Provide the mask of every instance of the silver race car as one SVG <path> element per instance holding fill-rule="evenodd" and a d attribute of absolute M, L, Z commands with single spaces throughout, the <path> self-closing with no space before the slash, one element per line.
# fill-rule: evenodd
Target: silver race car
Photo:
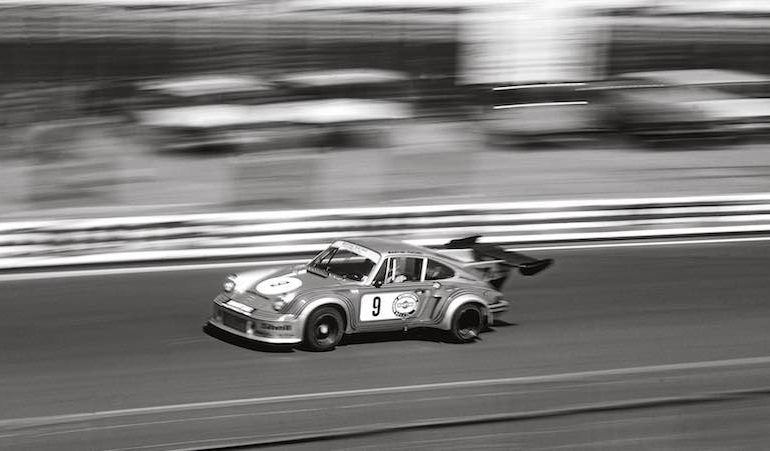
<path fill-rule="evenodd" d="M 345 334 L 395 331 L 416 328 L 433 328 L 445 331 L 449 341 L 461 343 L 473 341 L 480 333 L 493 324 L 493 318 L 507 310 L 509 303 L 499 291 L 512 269 L 516 267 L 523 276 L 536 274 L 551 265 L 552 259 L 539 260 L 492 245 L 479 243 L 478 236 L 449 241 L 444 250 L 433 250 L 383 238 L 361 238 L 337 240 L 306 264 L 284 268 L 265 276 L 263 272 L 253 271 L 227 276 L 221 293 L 214 299 L 213 314 L 207 325 L 247 339 L 274 344 L 301 344 L 307 349 L 315 351 L 332 351 Z"/>

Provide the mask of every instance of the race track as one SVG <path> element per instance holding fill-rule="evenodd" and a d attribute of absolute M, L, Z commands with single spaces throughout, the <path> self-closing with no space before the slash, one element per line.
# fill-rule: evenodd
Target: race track
<path fill-rule="evenodd" d="M 272 350 L 227 343 L 207 335 L 202 329 L 222 277 L 234 268 L 100 275 L 0 282 L 3 313 L 0 318 L 0 449 L 198 449 L 236 443 L 284 441 L 292 449 L 317 449 L 315 439 L 324 438 L 323 448 L 398 449 L 562 448 L 567 449 L 689 449 L 722 448 L 759 449 L 770 440 L 765 424 L 770 410 L 770 243 L 740 243 L 531 251 L 533 255 L 555 257 L 556 266 L 535 278 L 516 277 L 507 288 L 515 307 L 504 324 L 471 345 L 445 344 L 435 334 L 414 332 L 356 338 L 328 353 Z M 624 411 L 629 402 L 640 404 Z"/>

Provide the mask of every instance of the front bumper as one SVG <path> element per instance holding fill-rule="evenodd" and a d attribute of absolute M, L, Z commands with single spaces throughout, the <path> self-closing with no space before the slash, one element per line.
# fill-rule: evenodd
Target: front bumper
<path fill-rule="evenodd" d="M 214 302 L 214 311 L 207 323 L 211 326 L 237 336 L 255 341 L 272 344 L 299 344 L 302 340 L 302 327 L 296 319 L 288 319 L 278 320 L 274 318 L 261 318 L 258 311 L 248 315 L 229 308 L 222 304 Z"/>

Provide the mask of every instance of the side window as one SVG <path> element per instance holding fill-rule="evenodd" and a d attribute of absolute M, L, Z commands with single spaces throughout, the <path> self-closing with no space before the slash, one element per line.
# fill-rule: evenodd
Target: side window
<path fill-rule="evenodd" d="M 439 262 L 432 260 L 428 260 L 426 272 L 426 280 L 439 280 L 448 279 L 454 277 L 454 270 L 450 267 Z"/>
<path fill-rule="evenodd" d="M 375 280 L 383 280 L 385 284 L 421 281 L 424 259 L 413 257 L 389 257 L 382 266 Z"/>
<path fill-rule="evenodd" d="M 386 260 L 382 265 L 375 276 L 372 282 L 375 283 L 379 282 L 384 284 L 386 277 L 388 265 L 389 260 Z"/>

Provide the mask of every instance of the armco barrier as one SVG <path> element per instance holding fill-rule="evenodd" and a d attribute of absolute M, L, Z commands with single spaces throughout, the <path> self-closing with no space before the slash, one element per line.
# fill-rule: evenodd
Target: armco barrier
<path fill-rule="evenodd" d="M 5 270 L 49 266 L 98 264 L 216 258 L 306 255 L 320 250 L 339 237 L 372 236 L 388 236 L 427 246 L 439 246 L 454 238 L 479 234 L 484 242 L 506 244 L 511 246 L 592 240 L 632 239 L 737 234 L 760 234 L 770 232 L 770 194 L 741 195 L 528 202 L 276 211 L 110 218 L 83 220 L 55 220 L 0 223 L 0 269 Z"/>

